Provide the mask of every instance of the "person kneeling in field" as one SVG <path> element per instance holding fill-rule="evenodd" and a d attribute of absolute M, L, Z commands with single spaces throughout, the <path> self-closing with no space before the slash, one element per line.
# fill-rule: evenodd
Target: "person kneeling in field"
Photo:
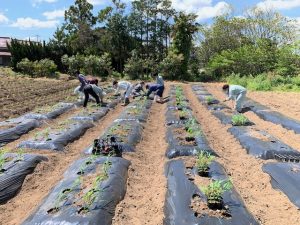
<path fill-rule="evenodd" d="M 84 93 L 85 99 L 84 97 L 84 102 L 83 107 L 86 108 L 89 99 L 89 95 L 90 95 L 95 98 L 97 104 L 100 105 L 100 100 L 98 94 L 94 90 L 93 86 L 96 87 L 98 86 L 90 84 L 89 84 L 84 75 L 82 74 L 78 71 L 77 70 L 75 74 L 76 74 L 81 84 L 78 90 L 79 91 Z M 102 97 L 103 99 L 103 96 Z"/>
<path fill-rule="evenodd" d="M 235 110 L 240 113 L 242 112 L 243 104 L 244 101 L 246 96 L 247 91 L 246 88 L 243 87 L 239 85 L 232 85 L 224 84 L 222 88 L 225 93 L 228 97 L 223 101 L 226 102 L 224 101 L 234 100 L 235 102 Z"/>
<path fill-rule="evenodd" d="M 144 95 L 145 94 L 144 87 L 145 84 L 144 81 L 142 81 L 134 85 L 132 93 L 133 98 L 138 97 L 143 95 L 141 93 L 142 91 Z"/>
<path fill-rule="evenodd" d="M 162 98 L 164 90 L 164 86 L 159 84 L 148 84 L 147 83 L 146 88 L 148 91 L 146 95 L 148 99 L 149 97 L 153 91 L 154 93 L 155 91 L 154 102 L 160 103 L 164 103 L 164 100 Z"/>
<path fill-rule="evenodd" d="M 115 81 L 117 80 L 113 81 L 113 86 L 116 90 L 115 94 L 119 94 L 120 92 L 120 90 L 124 90 L 123 96 L 124 98 L 124 103 L 121 105 L 125 106 L 129 104 L 130 103 L 129 98 L 131 94 L 133 87 L 133 86 L 130 82 L 126 81 Z"/>

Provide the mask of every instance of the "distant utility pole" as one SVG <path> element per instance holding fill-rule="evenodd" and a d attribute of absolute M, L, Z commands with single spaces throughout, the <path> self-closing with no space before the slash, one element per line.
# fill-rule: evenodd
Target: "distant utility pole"
<path fill-rule="evenodd" d="M 36 34 L 38 35 L 34 35 L 36 36 L 36 42 L 40 41 L 39 40 L 40 35 Z"/>

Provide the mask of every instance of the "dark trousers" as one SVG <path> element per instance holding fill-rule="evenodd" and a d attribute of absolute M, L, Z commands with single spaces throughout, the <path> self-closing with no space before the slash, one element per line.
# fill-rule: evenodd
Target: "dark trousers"
<path fill-rule="evenodd" d="M 86 107 L 89 99 L 89 95 L 93 96 L 96 100 L 96 103 L 99 104 L 100 102 L 99 97 L 93 90 L 92 86 L 90 85 L 86 85 L 83 90 L 85 97 L 83 107 Z"/>

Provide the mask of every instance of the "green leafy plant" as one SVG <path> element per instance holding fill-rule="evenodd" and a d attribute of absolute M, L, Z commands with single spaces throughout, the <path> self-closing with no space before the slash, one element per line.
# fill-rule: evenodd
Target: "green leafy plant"
<path fill-rule="evenodd" d="M 222 204 L 222 195 L 227 191 L 231 190 L 233 186 L 232 185 L 231 181 L 229 180 L 225 181 L 218 180 L 211 182 L 207 187 L 203 187 L 202 190 L 206 196 L 207 198 L 208 206 L 216 204 Z"/>
<path fill-rule="evenodd" d="M 188 115 L 188 111 L 187 110 L 183 110 L 179 112 L 179 118 L 182 119 L 186 119 Z"/>
<path fill-rule="evenodd" d="M 5 158 L 6 149 L 0 148 L 0 174 L 2 170 L 5 162 L 6 162 L 6 156 Z"/>
<path fill-rule="evenodd" d="M 208 173 L 208 170 L 210 163 L 216 158 L 209 153 L 204 151 L 201 151 L 198 155 L 197 157 L 196 164 L 197 169 L 199 174 L 201 175 L 205 175 L 205 177 Z"/>
<path fill-rule="evenodd" d="M 248 124 L 249 122 L 248 118 L 246 117 L 242 114 L 235 114 L 237 115 L 233 115 L 232 118 L 232 125 L 235 126 L 244 126 Z"/>
<path fill-rule="evenodd" d="M 17 152 L 17 161 L 23 161 L 24 159 L 24 149 L 23 148 L 19 148 Z"/>
<path fill-rule="evenodd" d="M 206 96 L 205 99 L 206 103 L 210 105 L 211 103 L 212 105 L 215 100 L 215 98 L 211 96 Z"/>

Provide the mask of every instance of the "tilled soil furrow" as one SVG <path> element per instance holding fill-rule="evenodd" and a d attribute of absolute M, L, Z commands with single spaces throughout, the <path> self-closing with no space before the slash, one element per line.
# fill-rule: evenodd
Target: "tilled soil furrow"
<path fill-rule="evenodd" d="M 130 224 L 135 225 L 159 225 L 163 224 L 163 209 L 165 197 L 166 185 L 166 180 L 164 175 L 165 153 L 167 146 L 165 139 L 165 135 L 166 129 L 164 125 L 165 123 L 165 115 L 166 105 L 163 105 L 154 103 L 150 111 L 150 115 L 143 132 L 143 139 L 136 147 L 136 152 L 124 154 L 124 158 L 130 160 L 132 164 L 129 170 L 129 176 L 127 184 L 127 191 L 124 199 L 117 207 L 113 223 L 115 225 L 126 225 Z M 168 89 L 164 91 L 168 94 Z"/>
<path fill-rule="evenodd" d="M 15 225 L 19 224 L 30 215 L 47 195 L 55 184 L 61 180 L 64 172 L 72 162 L 79 158 L 83 154 L 83 150 L 93 143 L 93 140 L 100 136 L 107 127 L 111 125 L 112 121 L 118 118 L 118 117 L 124 108 L 118 105 L 113 111 L 108 113 L 103 119 L 95 123 L 95 127 L 90 129 L 79 139 L 67 146 L 64 152 L 44 151 L 45 150 L 25 151 L 28 152 L 39 153 L 48 157 L 49 161 L 48 162 L 39 164 L 32 175 L 28 175 L 25 180 L 22 188 L 19 194 L 5 204 L 0 206 L 0 225 Z M 59 119 L 65 118 L 66 115 Z M 15 146 L 18 143 L 14 142 Z M 18 140 L 19 143 L 22 140 Z"/>
<path fill-rule="evenodd" d="M 228 173 L 231 177 L 233 183 L 237 190 L 240 194 L 249 210 L 262 224 L 271 225 L 278 225 L 285 224 L 287 220 L 291 224 L 300 224 L 300 216 L 297 209 L 283 193 L 272 188 L 268 174 L 264 173 L 261 167 L 266 161 L 260 160 L 248 155 L 245 149 L 243 149 L 236 139 L 232 135 L 227 132 L 228 126 L 222 124 L 203 106 L 199 103 L 190 86 L 186 85 L 184 87 L 187 96 L 193 109 L 194 114 L 201 124 L 204 132 L 208 140 L 210 145 L 216 152 L 220 156 L 217 160 L 224 165 Z M 213 94 L 210 89 L 207 91 L 209 91 Z M 219 98 L 221 96 L 215 96 Z"/>

